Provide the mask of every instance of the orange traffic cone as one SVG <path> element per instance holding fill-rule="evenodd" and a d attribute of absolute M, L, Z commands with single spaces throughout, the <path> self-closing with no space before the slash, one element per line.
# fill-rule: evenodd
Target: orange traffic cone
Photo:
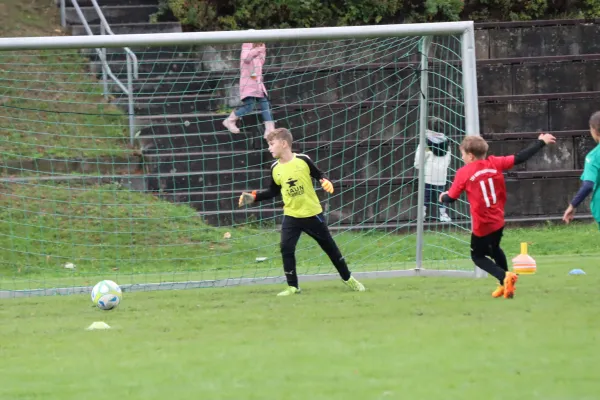
<path fill-rule="evenodd" d="M 527 243 L 522 241 L 521 246 L 521 254 L 512 259 L 513 267 L 513 272 L 517 274 L 535 274 L 536 270 L 536 262 L 532 257 L 527 254 Z"/>

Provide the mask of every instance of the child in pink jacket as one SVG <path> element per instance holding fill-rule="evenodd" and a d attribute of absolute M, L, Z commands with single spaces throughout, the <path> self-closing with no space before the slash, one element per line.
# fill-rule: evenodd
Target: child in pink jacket
<path fill-rule="evenodd" d="M 265 125 L 265 131 L 264 135 L 265 139 L 275 128 L 266 89 L 263 82 L 262 70 L 266 56 L 266 47 L 264 43 L 244 43 L 242 46 L 240 65 L 241 78 L 240 76 L 240 96 L 244 105 L 233 111 L 227 119 L 223 121 L 223 125 L 232 133 L 236 134 L 241 132 L 235 123 L 239 118 L 253 111 L 256 103 L 260 103 L 262 117 Z"/>

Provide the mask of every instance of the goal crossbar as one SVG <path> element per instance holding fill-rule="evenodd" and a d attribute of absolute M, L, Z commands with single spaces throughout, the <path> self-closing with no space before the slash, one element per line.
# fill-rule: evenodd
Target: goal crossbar
<path fill-rule="evenodd" d="M 105 35 L 83 36 L 29 37 L 0 38 L 0 51 L 83 48 L 100 48 L 131 47 L 139 45 L 166 46 L 173 45 L 229 44 L 244 42 L 266 42 L 300 40 L 329 40 L 353 38 L 362 39 L 371 38 L 460 34 L 473 32 L 474 26 L 473 21 L 456 22 L 378 25 L 364 26 L 280 29 L 208 32 Z"/>

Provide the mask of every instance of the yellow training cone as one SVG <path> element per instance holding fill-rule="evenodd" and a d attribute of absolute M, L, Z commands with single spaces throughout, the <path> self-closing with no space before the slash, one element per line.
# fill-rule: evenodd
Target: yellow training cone
<path fill-rule="evenodd" d="M 527 254 L 527 243 L 522 241 L 521 246 L 521 254 L 512 259 L 513 267 L 513 272 L 519 274 L 535 274 L 536 270 L 536 262 L 532 257 Z"/>

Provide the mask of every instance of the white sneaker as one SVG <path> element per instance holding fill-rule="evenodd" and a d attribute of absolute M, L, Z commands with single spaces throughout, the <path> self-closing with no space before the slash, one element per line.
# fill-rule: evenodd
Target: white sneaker
<path fill-rule="evenodd" d="M 448 213 L 442 213 L 439 218 L 440 222 L 448 223 L 452 222 L 452 219 L 446 214 Z"/>
<path fill-rule="evenodd" d="M 239 134 L 240 132 L 239 128 L 235 125 L 235 121 L 231 121 L 230 119 L 227 119 L 223 121 L 223 125 L 232 133 L 235 134 Z"/>
<path fill-rule="evenodd" d="M 240 133 L 240 131 L 236 124 L 238 117 L 236 116 L 234 111 L 232 111 L 228 118 L 223 121 L 223 124 L 231 133 L 236 134 Z"/>

